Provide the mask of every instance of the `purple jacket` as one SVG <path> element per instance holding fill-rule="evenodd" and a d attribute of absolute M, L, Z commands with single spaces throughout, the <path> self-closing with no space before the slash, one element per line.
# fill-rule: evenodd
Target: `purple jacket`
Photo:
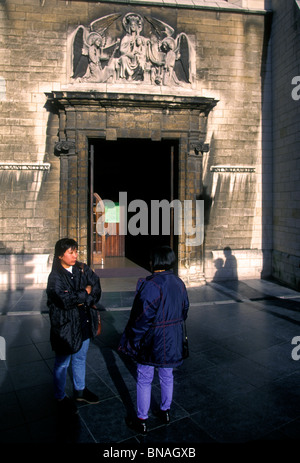
<path fill-rule="evenodd" d="M 119 351 L 129 355 L 136 359 L 139 363 L 162 367 L 174 367 L 180 365 L 182 361 L 183 322 L 187 317 L 189 302 L 186 288 L 182 280 L 170 271 L 165 271 L 161 272 L 156 272 L 147 278 L 138 280 L 135 296 L 129 320 L 122 336 L 119 346 Z"/>

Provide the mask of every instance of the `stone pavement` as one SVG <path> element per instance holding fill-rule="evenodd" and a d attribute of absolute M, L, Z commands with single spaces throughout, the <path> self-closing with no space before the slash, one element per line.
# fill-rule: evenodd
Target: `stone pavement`
<path fill-rule="evenodd" d="M 185 445 L 212 443 L 253 443 L 257 442 L 294 441 L 300 438 L 300 365 L 297 345 L 292 343 L 293 338 L 300 335 L 300 293 L 270 281 L 248 280 L 218 284 L 214 283 L 188 289 L 191 304 L 187 324 L 190 346 L 190 357 L 174 373 L 175 380 L 174 399 L 171 411 L 171 423 L 167 426 L 160 423 L 156 417 L 150 414 L 148 435 L 143 437 L 127 427 L 124 421 L 127 412 L 135 408 L 135 366 L 133 362 L 118 355 L 116 347 L 129 315 L 134 292 L 104 292 L 101 299 L 103 331 L 101 335 L 91 343 L 87 360 L 87 386 L 102 398 L 97 405 L 79 405 L 78 420 L 67 427 L 58 421 L 52 391 L 52 372 L 54 357 L 49 341 L 49 321 L 44 290 L 32 290 L 0 292 L 0 336 L 4 338 L 6 346 L 6 360 L 0 360 L 0 443 L 90 443 L 97 443 L 128 446 L 141 443 L 158 445 L 175 443 Z M 159 401 L 159 382 L 156 374 L 153 386 L 153 405 Z M 72 385 L 69 377 L 66 391 L 72 396 Z"/>

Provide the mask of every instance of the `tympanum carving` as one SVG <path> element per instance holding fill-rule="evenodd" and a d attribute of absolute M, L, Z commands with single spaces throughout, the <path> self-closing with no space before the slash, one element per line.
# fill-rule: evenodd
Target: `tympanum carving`
<path fill-rule="evenodd" d="M 136 13 L 126 13 L 122 19 L 120 14 L 115 13 L 95 20 L 87 27 L 80 25 L 74 32 L 71 39 L 72 67 L 72 81 L 78 83 L 90 82 L 95 83 L 141 83 L 153 85 L 176 86 L 191 86 L 193 79 L 192 65 L 194 61 L 194 50 L 189 38 L 183 31 L 177 34 L 171 26 L 156 18 L 144 17 Z M 121 20 L 124 32 L 120 34 L 118 25 Z M 144 32 L 144 26 L 147 26 L 147 36 Z"/>

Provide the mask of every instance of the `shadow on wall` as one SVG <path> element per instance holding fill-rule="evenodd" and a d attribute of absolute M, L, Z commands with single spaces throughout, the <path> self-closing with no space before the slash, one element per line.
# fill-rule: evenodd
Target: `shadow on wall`
<path fill-rule="evenodd" d="M 237 261 L 236 257 L 232 254 L 232 250 L 229 246 L 223 247 L 223 252 L 224 258 L 219 258 L 215 259 L 214 263 L 216 270 L 215 275 L 214 273 L 213 281 L 217 282 L 229 280 L 236 281 L 238 280 Z M 213 199 L 211 195 L 208 194 L 208 187 L 204 185 L 203 186 L 202 194 L 197 198 L 204 200 L 204 222 L 205 226 L 204 239 L 204 244 L 207 231 L 207 227 L 210 221 L 210 215 L 213 203 Z"/>
<path fill-rule="evenodd" d="M 34 283 L 34 277 L 30 276 L 33 274 L 35 268 L 32 262 L 25 260 L 24 247 L 21 253 L 13 253 L 12 249 L 5 246 L 4 242 L 0 242 L 0 289 L 5 289 L 9 291 L 24 289 L 25 284 L 21 283 L 19 280 L 18 274 L 23 276 L 23 279 L 26 280 L 26 286 Z"/>
<path fill-rule="evenodd" d="M 236 257 L 232 253 L 231 247 L 225 247 L 223 250 L 224 258 L 217 258 L 214 262 L 215 268 L 216 266 L 216 271 L 214 276 L 213 281 L 218 282 L 226 280 L 238 280 L 237 263 Z"/>

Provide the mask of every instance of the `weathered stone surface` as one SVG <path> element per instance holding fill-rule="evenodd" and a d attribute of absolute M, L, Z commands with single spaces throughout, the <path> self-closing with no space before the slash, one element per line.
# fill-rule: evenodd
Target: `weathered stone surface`
<path fill-rule="evenodd" d="M 213 279 L 213 264 L 210 257 L 229 246 L 237 256 L 247 254 L 248 274 L 244 265 L 243 276 L 256 277 L 268 264 L 268 253 L 272 248 L 272 215 L 270 207 L 272 200 L 272 153 L 270 99 L 270 70 L 268 58 L 268 36 L 266 16 L 260 1 L 224 2 L 224 8 L 207 9 L 201 1 L 180 8 L 155 5 L 134 5 L 86 2 L 58 2 L 54 10 L 52 2 L 47 0 L 41 5 L 32 0 L 22 4 L 14 0 L 8 0 L 0 6 L 2 22 L 0 39 L 5 51 L 0 66 L 1 85 L 0 146 L 0 162 L 50 162 L 50 172 L 31 173 L 1 172 L 0 203 L 2 207 L 1 246 L 0 251 L 4 256 L 17 253 L 51 255 L 56 239 L 67 234 L 79 240 L 81 257 L 87 258 L 88 227 L 88 139 L 93 137 L 106 139 L 133 138 L 157 140 L 170 138 L 179 140 L 178 179 L 179 199 L 202 198 L 205 202 L 205 240 L 203 248 L 187 249 L 181 237 L 178 253 L 182 268 L 188 261 L 196 280 L 205 274 Z M 189 57 L 194 74 L 190 85 L 182 86 L 165 81 L 165 85 L 125 82 L 70 82 L 72 36 L 80 24 L 86 29 L 95 20 L 117 12 L 122 19 L 128 12 L 157 19 L 173 28 L 175 38 L 184 33 L 193 52 Z M 256 167 L 253 171 L 225 172 L 210 169 L 219 166 Z M 279 171 L 283 167 L 279 160 L 285 151 L 279 137 L 286 139 L 287 133 L 280 127 L 277 147 Z M 124 30 L 116 21 L 109 37 L 122 37 Z M 69 148 L 54 155 L 56 143 L 69 143 Z M 275 219 L 278 225 L 285 213 L 282 202 Z M 284 240 L 277 225 L 276 243 Z M 194 150 L 198 143 L 209 148 L 202 151 Z M 255 254 L 264 252 L 264 262 Z M 292 214 L 296 214 L 297 206 L 293 206 Z M 149 38 L 149 23 L 145 35 Z M 286 247 L 283 252 L 294 251 Z"/>

